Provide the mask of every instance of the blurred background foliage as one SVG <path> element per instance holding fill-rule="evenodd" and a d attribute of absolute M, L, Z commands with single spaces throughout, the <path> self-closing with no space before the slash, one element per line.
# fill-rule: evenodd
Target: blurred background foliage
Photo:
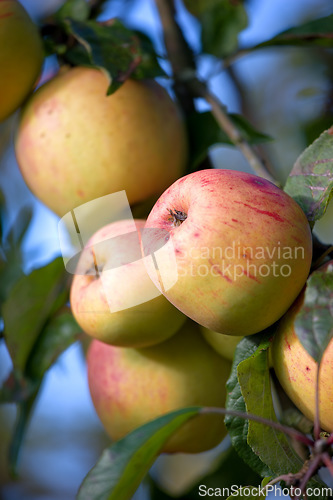
<path fill-rule="evenodd" d="M 211 88 L 231 112 L 242 113 L 258 129 L 274 139 L 260 146 L 260 152 L 279 180 L 283 183 L 300 153 L 323 131 L 333 124 L 333 51 L 304 47 L 265 48 L 238 59 L 223 72 L 221 62 L 212 56 L 201 54 L 199 21 L 185 9 L 181 1 L 176 0 L 178 19 L 188 41 L 196 55 L 199 75 L 209 80 Z M 18 472 L 20 477 L 15 481 L 9 477 L 6 464 L 7 447 L 15 416 L 15 405 L 0 405 L 0 498 L 4 500 L 59 500 L 74 498 L 82 479 L 96 461 L 104 447 L 109 443 L 96 416 L 90 399 L 86 380 L 84 354 L 80 343 L 76 343 L 66 351 L 49 371 L 44 381 L 22 451 Z M 1 205 L 2 228 L 5 237 L 11 227 L 17 227 L 17 238 L 22 240 L 22 252 L 11 249 L 11 257 L 21 263 L 26 273 L 60 255 L 57 227 L 58 218 L 33 197 L 21 177 L 15 159 L 13 144 L 18 113 L 0 125 L 0 188 L 4 195 Z M 156 482 L 147 481 L 135 495 L 137 499 L 165 500 L 172 494 L 187 499 L 199 498 L 195 484 L 209 472 L 204 484 L 222 486 L 237 483 L 242 474 L 246 483 L 257 483 L 258 479 L 227 447 L 226 441 L 219 449 L 196 456 L 160 457 L 153 468 L 152 476 Z M 248 27 L 240 33 L 239 44 L 244 48 L 264 41 L 284 30 L 322 16 L 333 14 L 332 0 L 246 0 L 245 5 L 248 17 Z M 108 0 L 99 19 L 118 17 L 130 28 L 142 30 L 151 38 L 158 53 L 164 54 L 160 25 L 154 0 Z M 215 167 L 251 171 L 250 167 L 239 151 L 232 147 L 219 145 L 211 148 L 210 155 Z M 20 0 L 37 22 L 54 12 L 63 2 L 59 0 Z M 333 241 L 333 206 L 332 202 L 324 218 L 316 224 L 316 234 L 326 243 Z M 0 383 L 6 378 L 10 369 L 10 358 L 0 337 Z M 45 61 L 43 79 L 49 79 L 58 67 L 52 57 Z M 31 221 L 24 231 L 19 229 L 22 220 L 31 210 Z M 196 104 L 199 110 L 208 109 L 204 101 L 198 100 Z M 161 78 L 162 83 L 171 91 L 171 82 Z M 167 74 L 171 69 L 163 59 L 161 63 Z"/>

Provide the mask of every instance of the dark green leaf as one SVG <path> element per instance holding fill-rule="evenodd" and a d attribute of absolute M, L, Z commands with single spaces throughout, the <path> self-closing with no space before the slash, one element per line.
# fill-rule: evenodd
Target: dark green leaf
<path fill-rule="evenodd" d="M 27 399 L 23 401 L 18 404 L 17 412 L 17 416 L 13 431 L 11 440 L 9 448 L 9 454 L 8 458 L 10 471 L 12 476 L 17 476 L 17 463 L 22 444 L 26 433 L 31 416 L 38 393 L 39 392 L 40 384 L 36 387 L 35 391 L 30 394 Z"/>
<path fill-rule="evenodd" d="M 271 477 L 267 477 L 262 480 L 262 481 L 260 486 L 247 486 L 239 488 L 233 495 L 229 496 L 227 500 L 229 500 L 234 499 L 236 495 L 238 497 L 237 498 L 246 500 L 247 498 L 248 500 L 255 499 L 265 499 L 267 495 L 266 490 L 264 489 L 268 482 L 270 481 Z"/>
<path fill-rule="evenodd" d="M 244 399 L 247 412 L 267 419 L 273 421 L 277 421 L 273 406 L 270 377 L 269 373 L 268 350 L 270 343 L 268 339 L 261 342 L 258 338 L 257 348 L 253 355 L 240 362 L 237 368 L 238 378 L 242 394 Z M 303 463 L 292 447 L 289 441 L 284 434 L 268 426 L 249 420 L 247 441 L 256 455 L 277 475 L 289 472 L 296 472 L 301 468 Z M 249 341 L 253 342 L 253 338 Z"/>
<path fill-rule="evenodd" d="M 95 466 L 88 474 L 81 485 L 77 498 L 79 500 L 97 499 L 102 500 L 130 500 L 141 482 L 160 452 L 165 442 L 188 420 L 198 414 L 199 408 L 188 408 L 169 413 L 140 427 L 104 451 L 101 457 Z"/>
<path fill-rule="evenodd" d="M 238 380 L 237 369 L 239 364 L 255 353 L 260 343 L 261 334 L 257 334 L 252 336 L 243 338 L 237 346 L 235 353 L 231 374 L 227 384 L 227 396 L 226 409 L 246 412 L 246 407 L 245 403 Z M 249 422 L 244 419 L 226 415 L 225 420 L 233 446 L 245 462 L 262 477 L 273 475 L 272 471 L 260 459 L 252 450 L 247 441 Z"/>
<path fill-rule="evenodd" d="M 31 207 L 26 206 L 21 208 L 15 218 L 15 219 L 5 237 L 5 240 L 1 240 L 0 255 L 0 308 L 8 296 L 13 285 L 23 276 L 22 263 L 22 252 L 21 247 L 23 239 L 29 227 L 32 217 L 32 211 Z"/>
<path fill-rule="evenodd" d="M 22 278 L 23 274 L 22 265 L 22 256 L 20 248 L 16 248 L 7 253 L 6 257 L 2 257 L 0 254 L 0 311 L 3 304 L 9 295 L 13 287 L 18 280 Z"/>
<path fill-rule="evenodd" d="M 296 200 L 303 210 L 310 222 L 314 222 L 322 217 L 326 211 L 328 204 L 333 193 L 333 127 L 321 134 L 319 138 L 303 152 L 297 160 L 288 178 L 284 190 Z"/>
<path fill-rule="evenodd" d="M 246 28 L 248 23 L 247 14 L 242 1 L 220 0 L 210 8 L 203 11 L 199 17 L 202 29 L 201 34 L 202 47 L 204 52 L 214 55 L 220 58 L 226 57 L 236 51 L 238 46 L 238 35 L 242 30 Z"/>
<path fill-rule="evenodd" d="M 110 82 L 108 94 L 114 92 L 125 80 L 131 76 L 138 78 L 154 77 L 164 75 L 157 61 L 152 45 L 147 43 L 147 38 L 126 28 L 120 21 L 113 19 L 105 23 L 99 23 L 95 21 L 87 21 L 83 22 L 72 20 L 67 20 L 67 28 L 68 34 L 72 34 L 79 44 L 67 50 L 63 57 L 73 64 L 103 69 L 107 75 Z"/>
<path fill-rule="evenodd" d="M 28 360 L 26 371 L 27 375 L 33 379 L 42 378 L 45 373 L 56 360 L 58 356 L 77 340 L 81 332 L 79 327 L 71 313 L 66 310 L 52 317 L 46 325 L 36 342 L 33 350 Z"/>
<path fill-rule="evenodd" d="M 5 403 L 15 403 L 24 401 L 28 399 L 36 390 L 38 386 L 38 382 L 23 377 L 21 373 L 14 371 L 13 370 L 5 381 L 0 389 L 0 404 Z"/>
<path fill-rule="evenodd" d="M 86 0 L 67 0 L 54 15 L 55 19 L 59 22 L 63 22 L 66 18 L 70 18 L 77 21 L 84 21 L 88 19 L 90 11 L 90 7 Z"/>
<path fill-rule="evenodd" d="M 27 276 L 23 276 L 12 288 L 9 296 L 3 305 L 3 317 L 4 323 L 6 344 L 12 359 L 15 369 L 24 372 L 28 358 L 40 333 L 49 317 L 64 304 L 67 299 L 68 293 L 65 287 L 68 277 L 64 267 L 62 258 L 58 258 L 49 264 L 32 272 Z"/>
<path fill-rule="evenodd" d="M 188 11 L 193 15 L 199 18 L 199 17 L 203 15 L 205 11 L 212 9 L 216 5 L 220 3 L 220 0 L 184 0 L 184 3 Z"/>
<path fill-rule="evenodd" d="M 16 245 L 20 245 L 26 233 L 32 219 L 33 212 L 31 207 L 25 206 L 21 208 L 16 216 L 15 220 L 6 236 L 5 246 L 8 245 L 12 248 Z"/>
<path fill-rule="evenodd" d="M 255 46 L 254 49 L 273 46 L 286 45 L 300 45 L 304 46 L 304 44 L 318 45 L 324 47 L 333 47 L 333 14 L 326 17 L 320 18 L 306 23 L 298 27 L 292 28 L 282 32 L 271 39 Z"/>
<path fill-rule="evenodd" d="M 189 116 L 187 122 L 190 144 L 190 150 L 191 154 L 190 163 L 193 169 L 199 165 L 207 155 L 208 150 L 212 145 L 219 144 L 232 144 L 229 138 L 217 123 L 211 112 L 205 112 L 203 113 L 194 113 Z M 270 137 L 258 131 L 243 117 L 237 114 L 230 113 L 229 116 L 237 127 L 246 141 L 251 144 L 255 144 L 270 141 Z"/>
<path fill-rule="evenodd" d="M 331 261 L 312 273 L 307 282 L 304 301 L 295 318 L 295 331 L 303 346 L 314 359 L 319 362 L 326 348 L 333 337 L 333 261 Z"/>

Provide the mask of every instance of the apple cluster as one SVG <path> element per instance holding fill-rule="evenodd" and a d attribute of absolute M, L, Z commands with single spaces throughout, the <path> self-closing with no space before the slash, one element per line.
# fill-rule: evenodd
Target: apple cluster
<path fill-rule="evenodd" d="M 225 406 L 225 387 L 236 345 L 242 337 L 259 332 L 285 316 L 273 347 L 273 361 L 284 388 L 307 416 L 314 410 L 302 400 L 301 375 L 290 375 L 290 366 L 300 366 L 311 386 L 316 369 L 312 361 L 305 358 L 293 329 L 294 312 L 302 300 L 301 292 L 309 273 L 312 255 L 311 231 L 307 219 L 298 204 L 282 190 L 263 178 L 237 171 L 216 169 L 202 170 L 185 175 L 188 161 L 188 144 L 185 125 L 177 105 L 162 86 L 152 80 L 127 80 L 112 96 L 107 96 L 108 81 L 103 71 L 82 67 L 66 67 L 32 94 L 23 107 L 17 132 L 15 150 L 20 169 L 29 188 L 44 204 L 61 217 L 82 205 L 110 194 L 125 191 L 131 208 L 155 200 L 146 219 L 120 219 L 99 228 L 89 240 L 81 253 L 70 291 L 70 302 L 73 315 L 84 332 L 92 339 L 87 355 L 88 377 L 92 400 L 103 424 L 112 439 L 119 439 L 140 425 L 170 411 L 187 406 Z M 1 54 L 0 65 L 8 69 L 8 77 L 1 80 L 0 95 L 9 95 L 8 102 L 0 104 L 0 121 L 17 108 L 30 92 L 41 68 L 42 52 L 39 34 L 18 1 L 0 2 L 0 35 L 11 36 L 13 41 Z M 209 449 L 218 444 L 226 433 L 222 416 L 200 414 L 190 421 L 166 443 L 164 451 L 193 453 Z M 323 428 L 333 431 L 332 415 L 323 413 Z M 24 54 L 20 52 L 21 38 L 25 39 Z M 330 367 L 322 376 L 333 378 Z M 325 355 L 332 361 L 333 352 L 331 348 Z M 28 67 L 22 72 L 22 60 Z"/>

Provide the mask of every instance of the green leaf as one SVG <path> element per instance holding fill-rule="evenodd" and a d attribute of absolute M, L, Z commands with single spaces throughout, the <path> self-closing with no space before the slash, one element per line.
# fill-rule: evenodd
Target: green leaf
<path fill-rule="evenodd" d="M 40 388 L 40 384 L 38 384 L 34 392 L 31 393 L 26 399 L 22 401 L 18 404 L 16 421 L 14 427 L 10 444 L 8 456 L 10 472 L 13 477 L 17 477 L 17 464 L 19 455 L 21 448 L 28 426 L 31 416 L 37 397 Z"/>
<path fill-rule="evenodd" d="M 89 5 L 86 0 L 67 0 L 54 15 L 57 22 L 63 22 L 66 18 L 70 18 L 77 21 L 84 21 L 88 19 L 90 13 L 90 9 Z"/>
<path fill-rule="evenodd" d="M 331 261 L 312 273 L 308 279 L 303 303 L 295 318 L 295 331 L 303 346 L 316 362 L 320 361 L 323 354 L 329 343 L 333 337 L 333 261 Z"/>
<path fill-rule="evenodd" d="M 233 144 L 227 135 L 219 126 L 211 112 L 207 111 L 202 113 L 193 113 L 187 118 L 187 123 L 190 145 L 190 164 L 193 169 L 197 167 L 204 159 L 207 155 L 208 150 L 212 145 L 219 144 Z M 269 136 L 258 131 L 241 115 L 230 113 L 229 116 L 233 122 L 237 127 L 246 141 L 251 144 L 255 144 L 270 141 L 271 139 Z"/>
<path fill-rule="evenodd" d="M 267 495 L 265 489 L 264 489 L 268 482 L 270 481 L 271 477 L 267 477 L 262 480 L 262 481 L 260 486 L 247 486 L 239 488 L 234 494 L 229 496 L 227 499 L 228 500 L 234 499 L 236 495 L 238 499 L 250 500 L 253 499 L 265 499 Z"/>
<path fill-rule="evenodd" d="M 15 218 L 15 220 L 6 236 L 6 241 L 4 246 L 6 247 L 7 245 L 11 248 L 20 245 L 28 229 L 32 219 L 33 212 L 31 206 L 25 206 L 20 209 Z"/>
<path fill-rule="evenodd" d="M 253 355 L 240 362 L 237 368 L 238 378 L 242 394 L 244 399 L 247 412 L 273 421 L 277 421 L 273 405 L 271 390 L 271 385 L 269 372 L 268 349 L 270 342 L 267 336 L 262 341 L 258 340 L 248 339 L 252 343 L 257 344 L 257 348 Z M 247 441 L 256 455 L 277 475 L 283 474 L 287 472 L 296 472 L 301 468 L 303 463 L 292 447 L 289 441 L 283 433 L 265 425 L 249 420 Z"/>
<path fill-rule="evenodd" d="M 242 1 L 220 0 L 210 8 L 203 11 L 199 17 L 202 29 L 201 34 L 201 39 L 203 52 L 208 53 L 220 58 L 226 57 L 236 51 L 238 46 L 238 34 L 247 27 L 248 21 L 247 14 Z"/>
<path fill-rule="evenodd" d="M 235 353 L 230 377 L 227 383 L 227 394 L 226 409 L 246 412 L 246 407 L 245 403 L 238 380 L 237 370 L 239 364 L 255 353 L 260 343 L 261 334 L 257 334 L 249 337 L 244 337 L 237 346 Z M 259 457 L 253 452 L 247 441 L 249 422 L 241 418 L 226 415 L 225 420 L 233 446 L 245 462 L 262 477 L 274 475 L 269 467 L 261 461 Z"/>
<path fill-rule="evenodd" d="M 3 315 L 6 343 L 15 369 L 24 372 L 28 358 L 40 333 L 49 317 L 65 303 L 68 297 L 68 293 L 65 287 L 68 277 L 64 267 L 63 261 L 60 257 L 43 267 L 35 270 L 27 276 L 23 276 L 12 288 L 9 296 L 3 305 Z"/>
<path fill-rule="evenodd" d="M 102 69 L 106 74 L 110 82 L 108 94 L 113 92 L 130 76 L 138 78 L 149 78 L 165 75 L 159 65 L 152 44 L 149 44 L 145 36 L 132 31 L 126 28 L 121 22 L 116 19 L 110 20 L 104 23 L 100 23 L 95 21 L 86 21 L 84 22 L 68 19 L 66 23 L 68 34 L 72 35 L 79 43 L 73 47 L 67 50 L 63 56 L 68 61 L 72 64 Z"/>
<path fill-rule="evenodd" d="M 0 404 L 5 403 L 18 403 L 29 399 L 35 392 L 38 386 L 38 382 L 28 379 L 20 373 L 22 372 L 12 371 L 4 382 L 0 390 Z"/>
<path fill-rule="evenodd" d="M 30 206 L 25 206 L 20 209 L 15 218 L 15 219 L 6 235 L 4 241 L 1 233 L 0 262 L 0 311 L 4 301 L 5 301 L 8 296 L 13 285 L 23 276 L 22 261 L 22 254 L 21 245 L 28 229 L 32 218 L 32 210 Z"/>
<path fill-rule="evenodd" d="M 331 15 L 307 22 L 303 25 L 286 30 L 275 36 L 271 39 L 255 46 L 252 50 L 266 47 L 286 45 L 300 45 L 304 46 L 305 44 L 316 45 L 323 47 L 333 47 L 333 13 Z"/>
<path fill-rule="evenodd" d="M 76 341 L 81 333 L 80 329 L 70 311 L 65 310 L 51 318 L 39 336 L 34 346 L 34 348 L 28 360 L 26 370 L 26 374 L 33 379 L 41 379 L 45 373 L 52 365 L 56 360 L 60 354 Z"/>
<path fill-rule="evenodd" d="M 187 421 L 198 414 L 199 408 L 188 408 L 169 413 L 140 427 L 105 450 L 97 463 L 84 480 L 80 488 L 77 498 L 79 500 L 97 499 L 102 500 L 130 500 L 146 474 L 162 449 L 165 442 Z"/>
<path fill-rule="evenodd" d="M 297 160 L 287 180 L 284 190 L 297 201 L 305 213 L 310 222 L 314 222 L 318 220 L 325 214 L 328 204 L 333 193 L 333 126 L 330 129 L 322 133 L 318 139 L 303 152 Z"/>

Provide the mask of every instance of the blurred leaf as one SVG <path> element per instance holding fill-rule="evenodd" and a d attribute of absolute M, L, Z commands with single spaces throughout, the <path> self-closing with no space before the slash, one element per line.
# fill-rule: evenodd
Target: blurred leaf
<path fill-rule="evenodd" d="M 80 488 L 77 498 L 79 500 L 97 499 L 102 500 L 130 500 L 146 474 L 162 449 L 165 442 L 188 420 L 198 414 L 199 408 L 188 408 L 169 413 L 138 428 L 105 450 L 97 463 L 84 480 Z"/>
<path fill-rule="evenodd" d="M 281 45 L 306 45 L 304 44 L 318 45 L 324 47 L 333 47 L 333 13 L 331 15 L 314 20 L 297 27 L 286 30 L 269 40 L 256 45 L 253 49 Z"/>
<path fill-rule="evenodd" d="M 238 380 L 237 370 L 240 363 L 246 360 L 256 352 L 261 341 L 262 336 L 261 333 L 248 337 L 244 337 L 239 343 L 236 348 L 231 374 L 227 384 L 227 394 L 226 408 L 229 410 L 234 410 L 246 412 L 246 404 Z M 272 476 L 273 474 L 269 467 L 261 461 L 259 457 L 253 452 L 247 441 L 249 423 L 248 420 L 228 415 L 226 415 L 225 420 L 233 446 L 245 462 L 262 477 L 268 476 Z"/>
<path fill-rule="evenodd" d="M 333 126 L 330 129 L 321 134 L 319 138 L 303 152 L 297 160 L 288 178 L 284 189 L 289 195 L 293 197 L 302 208 L 310 222 L 314 222 L 322 217 L 326 211 L 328 204 L 333 193 Z"/>
<path fill-rule="evenodd" d="M 254 498 L 259 499 L 257 498 L 265 499 L 267 495 L 264 489 L 268 482 L 270 481 L 271 477 L 267 477 L 262 480 L 262 481 L 260 486 L 247 486 L 239 488 L 234 494 L 229 496 L 227 500 L 230 500 L 236 496 L 240 499 L 248 499 L 250 500 Z"/>
<path fill-rule="evenodd" d="M 46 325 L 35 344 L 31 356 L 29 357 L 26 369 L 26 374 L 33 379 L 37 378 L 41 379 L 45 373 L 52 365 L 61 353 L 77 340 L 81 332 L 80 328 L 76 322 L 71 312 L 65 310 L 52 318 Z"/>
<path fill-rule="evenodd" d="M 28 229 L 32 219 L 33 212 L 31 206 L 25 206 L 21 208 L 16 216 L 15 221 L 12 225 L 6 237 L 5 248 L 8 244 L 11 248 L 16 245 L 21 245 L 23 239 Z"/>
<path fill-rule="evenodd" d="M 54 18 L 59 22 L 63 22 L 66 18 L 70 18 L 77 21 L 84 21 L 88 19 L 90 11 L 90 7 L 86 0 L 67 0 L 54 15 Z"/>
<path fill-rule="evenodd" d="M 307 282 L 304 301 L 302 306 L 295 318 L 295 331 L 303 346 L 316 362 L 320 361 L 323 354 L 329 343 L 333 337 L 333 260 L 329 263 L 315 271 L 311 274 Z"/>
<path fill-rule="evenodd" d="M 244 399 L 247 412 L 267 419 L 273 421 L 277 421 L 273 405 L 269 372 L 268 351 L 270 342 L 266 335 L 263 341 L 253 341 L 257 347 L 256 351 L 248 358 L 240 362 L 237 368 L 238 378 L 242 394 Z M 287 472 L 297 472 L 302 467 L 303 463 L 292 447 L 290 442 L 284 434 L 270 427 L 250 420 L 249 423 L 247 441 L 256 455 L 277 475 L 283 474 Z M 254 339 L 250 339 L 251 344 Z"/>
<path fill-rule="evenodd" d="M 1 238 L 0 255 L 0 311 L 3 303 L 7 298 L 13 285 L 23 276 L 22 261 L 22 242 L 30 225 L 32 217 L 32 210 L 30 206 L 25 206 L 20 209 L 15 218 L 15 219 L 4 238 L 3 240 L 2 227 L 0 233 Z M 2 203 L 0 199 L 0 205 L 4 205 L 4 198 L 2 198 Z M 0 208 L 0 212 L 4 210 L 2 206 Z"/>
<path fill-rule="evenodd" d="M 2 257 L 0 254 L 0 310 L 2 315 L 2 308 L 3 304 L 8 297 L 13 287 L 18 280 L 22 278 L 23 274 L 22 265 L 22 256 L 20 248 L 16 248 L 8 252 L 6 257 Z"/>
<path fill-rule="evenodd" d="M 199 18 L 202 27 L 201 38 L 203 52 L 208 53 L 220 58 L 226 57 L 236 51 L 238 46 L 238 34 L 247 27 L 248 21 L 247 14 L 243 4 L 242 0 L 233 1 L 231 0 L 219 0 L 210 8 L 206 9 L 200 13 Z"/>
<path fill-rule="evenodd" d="M 9 296 L 3 305 L 3 315 L 6 343 L 15 369 L 24 372 L 28 358 L 40 333 L 49 317 L 67 300 L 68 293 L 65 287 L 66 282 L 68 278 L 63 263 L 63 259 L 59 257 L 44 267 L 35 270 L 27 276 L 23 276 L 12 288 Z"/>
<path fill-rule="evenodd" d="M 188 118 L 187 125 L 190 143 L 190 155 L 191 153 L 190 164 L 194 170 L 199 165 L 207 155 L 208 150 L 212 145 L 219 144 L 228 144 L 233 145 L 229 138 L 216 121 L 210 111 L 200 113 L 192 113 Z M 269 136 L 258 131 L 241 115 L 230 113 L 229 116 L 237 127 L 248 143 L 255 144 L 270 141 L 271 139 Z"/>
<path fill-rule="evenodd" d="M 206 11 L 211 9 L 216 5 L 220 3 L 220 0 L 184 0 L 184 4 L 189 12 L 194 16 L 199 17 Z"/>
<path fill-rule="evenodd" d="M 126 28 L 121 22 L 116 19 L 109 20 L 105 23 L 99 23 L 95 21 L 87 21 L 83 22 L 70 19 L 66 22 L 68 34 L 73 35 L 79 44 L 67 50 L 63 57 L 72 64 L 85 66 L 104 70 L 107 75 L 110 82 L 108 90 L 108 94 L 114 92 L 125 80 L 131 76 L 138 78 L 153 77 L 165 75 L 163 71 L 158 64 L 152 44 L 148 44 L 147 38 Z"/>
<path fill-rule="evenodd" d="M 38 386 L 38 382 L 23 377 L 21 373 L 13 370 L 5 381 L 0 389 L 0 404 L 5 403 L 14 403 L 21 402 L 28 399 L 36 390 Z"/>
<path fill-rule="evenodd" d="M 9 464 L 10 472 L 13 477 L 17 477 L 17 465 L 19 453 L 21 449 L 22 443 L 26 433 L 33 409 L 39 391 L 40 385 L 39 383 L 33 393 L 29 395 L 27 399 L 19 403 L 17 409 L 17 416 L 13 431 L 9 448 Z"/>

